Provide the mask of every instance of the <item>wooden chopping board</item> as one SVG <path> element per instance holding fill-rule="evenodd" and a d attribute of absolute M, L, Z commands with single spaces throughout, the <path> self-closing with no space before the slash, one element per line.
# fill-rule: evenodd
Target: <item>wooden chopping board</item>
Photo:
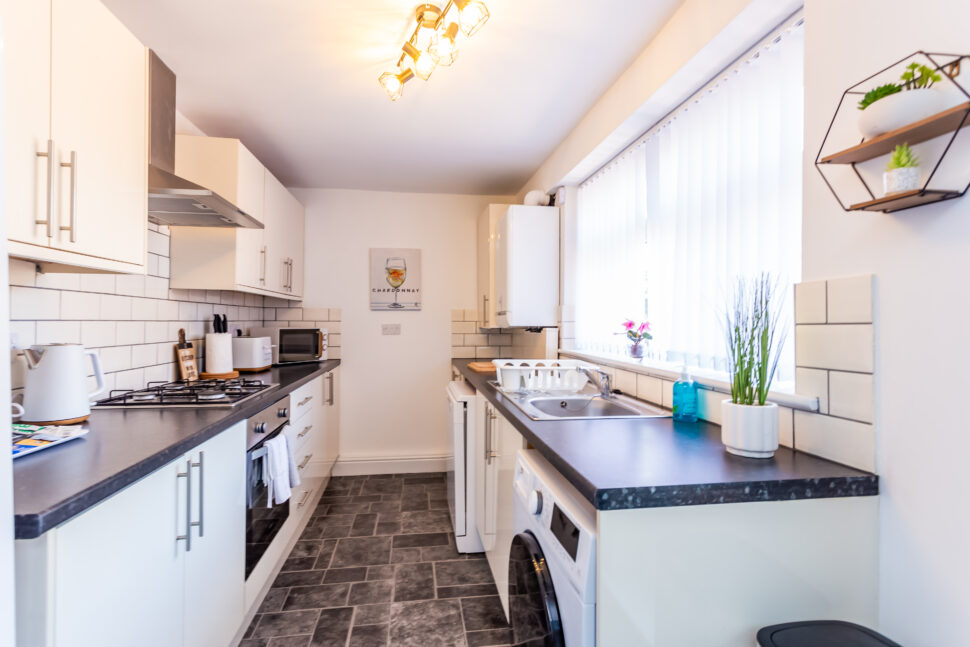
<path fill-rule="evenodd" d="M 496 367 L 493 363 L 489 361 L 490 362 L 471 362 L 467 365 L 469 369 L 475 372 L 482 373 L 496 373 Z"/>

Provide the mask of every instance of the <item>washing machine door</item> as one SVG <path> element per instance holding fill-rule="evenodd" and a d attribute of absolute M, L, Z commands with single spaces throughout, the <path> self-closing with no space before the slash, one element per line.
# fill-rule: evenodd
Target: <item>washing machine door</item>
<path fill-rule="evenodd" d="M 532 532 L 526 531 L 513 537 L 510 555 L 509 572 L 509 613 L 513 634 L 513 644 L 517 647 L 565 647 L 562 622 L 552 580 L 541 547 Z"/>

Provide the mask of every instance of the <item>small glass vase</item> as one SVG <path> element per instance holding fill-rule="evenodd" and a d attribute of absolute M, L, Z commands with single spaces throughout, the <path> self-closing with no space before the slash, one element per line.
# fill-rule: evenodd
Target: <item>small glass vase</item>
<path fill-rule="evenodd" d="M 630 345 L 629 349 L 629 353 L 632 358 L 637 359 L 642 359 L 644 355 L 644 350 L 642 342 L 638 342 Z"/>

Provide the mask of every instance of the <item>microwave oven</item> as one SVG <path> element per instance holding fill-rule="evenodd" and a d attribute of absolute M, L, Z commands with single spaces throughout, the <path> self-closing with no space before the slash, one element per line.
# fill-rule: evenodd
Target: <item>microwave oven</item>
<path fill-rule="evenodd" d="M 250 330 L 251 337 L 270 337 L 272 352 L 272 364 L 277 365 L 327 360 L 328 334 L 327 329 L 310 328 L 280 328 L 258 327 Z"/>

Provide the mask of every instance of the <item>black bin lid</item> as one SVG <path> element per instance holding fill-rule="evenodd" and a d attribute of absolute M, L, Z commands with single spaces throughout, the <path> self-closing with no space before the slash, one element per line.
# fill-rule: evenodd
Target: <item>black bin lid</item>
<path fill-rule="evenodd" d="M 902 647 L 896 643 L 869 629 L 849 622 L 823 620 L 786 623 L 762 628 L 757 635 L 759 647 Z"/>

